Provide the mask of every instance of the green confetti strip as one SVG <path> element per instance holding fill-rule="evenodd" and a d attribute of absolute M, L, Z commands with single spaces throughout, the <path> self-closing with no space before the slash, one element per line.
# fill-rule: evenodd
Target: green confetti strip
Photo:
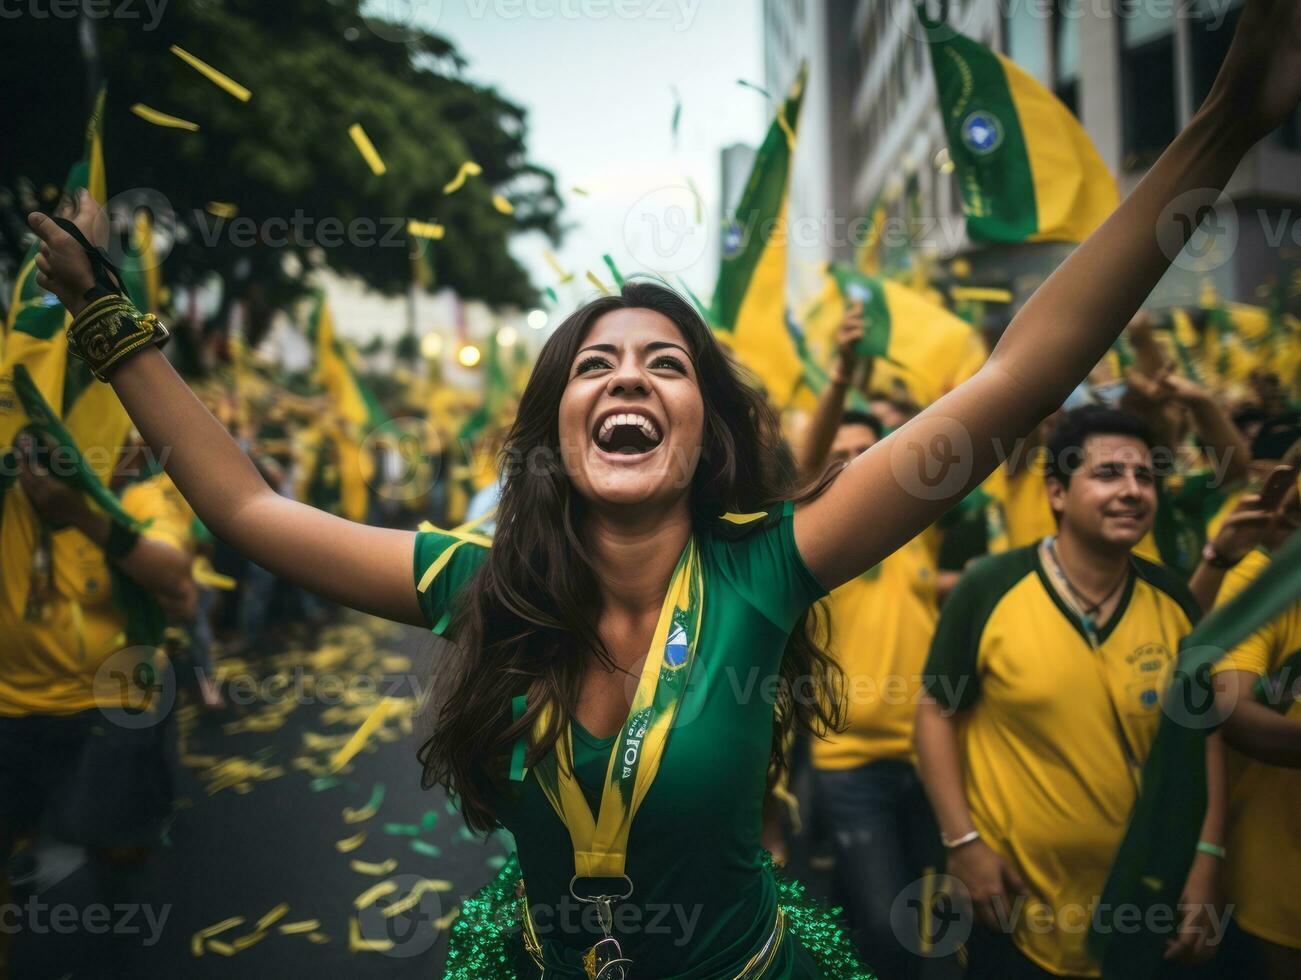
<path fill-rule="evenodd" d="M 436 811 L 431 810 L 424 813 L 420 825 L 423 830 L 430 831 L 434 829 L 438 821 L 438 815 Z"/>
<path fill-rule="evenodd" d="M 436 858 L 440 857 L 442 853 L 441 848 L 421 840 L 417 839 L 410 842 L 411 849 L 417 853 L 430 858 Z"/>
<path fill-rule="evenodd" d="M 418 837 L 421 832 L 421 827 L 413 824 L 392 823 L 388 823 L 383 826 L 384 833 L 395 836 L 403 836 Z"/>
<path fill-rule="evenodd" d="M 313 778 L 310 783 L 310 788 L 315 792 L 320 792 L 337 786 L 341 783 L 338 778 L 331 776 Z"/>

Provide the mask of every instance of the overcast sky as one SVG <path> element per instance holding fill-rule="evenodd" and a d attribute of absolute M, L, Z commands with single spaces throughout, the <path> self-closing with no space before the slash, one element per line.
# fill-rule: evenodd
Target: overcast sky
<path fill-rule="evenodd" d="M 565 270 L 577 273 L 575 285 L 560 294 L 564 306 L 595 290 L 583 278 L 587 269 L 610 281 L 600 255 L 609 251 L 624 272 L 652 270 L 682 275 L 693 289 L 711 291 L 717 268 L 716 229 L 719 206 L 719 152 L 728 143 L 760 141 L 770 110 L 763 96 L 736 83 L 739 78 L 762 85 L 761 9 L 758 0 L 377 0 L 368 8 L 405 24 L 417 24 L 450 38 L 469 62 L 468 77 L 493 86 L 529 111 L 529 158 L 553 171 L 566 204 L 563 221 L 574 226 L 557 253 Z M 511 247 L 539 287 L 555 284 L 556 277 L 542 256 L 547 243 L 539 236 L 520 236 Z M 677 87 L 682 106 L 676 151 L 671 129 Z M 696 204 L 686 178 L 692 179 L 702 200 L 702 224 L 696 225 Z M 587 198 L 571 192 L 574 185 L 591 193 Z"/>

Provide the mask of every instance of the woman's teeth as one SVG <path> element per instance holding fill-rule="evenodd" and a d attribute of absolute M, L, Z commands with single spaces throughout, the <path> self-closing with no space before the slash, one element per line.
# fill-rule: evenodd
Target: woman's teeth
<path fill-rule="evenodd" d="M 652 420 L 645 416 L 637 413 L 620 413 L 606 417 L 599 430 L 597 437 L 599 442 L 608 442 L 616 426 L 636 426 L 651 442 L 657 442 L 660 438 L 660 433 Z"/>

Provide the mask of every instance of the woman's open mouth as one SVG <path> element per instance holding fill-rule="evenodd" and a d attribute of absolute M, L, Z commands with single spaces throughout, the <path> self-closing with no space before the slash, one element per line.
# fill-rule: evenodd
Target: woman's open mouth
<path fill-rule="evenodd" d="M 620 455 L 642 455 L 655 449 L 662 442 L 662 435 L 656 423 L 647 415 L 636 412 L 608 414 L 598 425 L 593 434 L 593 439 L 598 448 L 608 453 Z"/>

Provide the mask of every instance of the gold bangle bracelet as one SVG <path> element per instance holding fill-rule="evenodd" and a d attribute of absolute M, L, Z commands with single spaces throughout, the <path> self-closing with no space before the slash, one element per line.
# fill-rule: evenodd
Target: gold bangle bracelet
<path fill-rule="evenodd" d="M 101 297 L 86 306 L 74 319 L 67 331 L 69 351 L 88 363 L 96 379 L 106 382 L 110 369 L 147 346 L 162 345 L 171 336 L 153 314 L 141 314 L 124 295 L 113 294 Z"/>

